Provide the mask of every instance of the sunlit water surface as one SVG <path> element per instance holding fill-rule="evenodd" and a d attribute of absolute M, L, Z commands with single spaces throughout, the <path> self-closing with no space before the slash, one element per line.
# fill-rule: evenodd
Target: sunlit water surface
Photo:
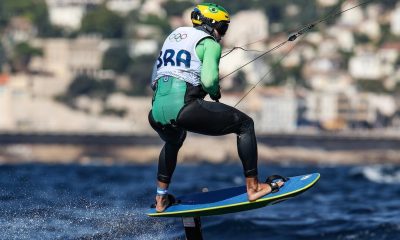
<path fill-rule="evenodd" d="M 150 218 L 144 214 L 154 199 L 156 165 L 105 166 L 51 165 L 30 164 L 28 165 L 0 165 L 0 239 L 173 239 L 185 239 L 180 218 Z M 275 174 L 293 176 L 316 172 L 321 172 L 321 179 L 313 188 L 299 196 L 279 204 L 238 214 L 232 214 L 202 218 L 204 239 L 308 239 L 400 239 L 400 167 L 383 165 L 365 166 L 335 167 L 308 165 L 282 166 L 260 165 L 260 177 Z M 182 165 L 177 167 L 170 191 L 176 195 L 191 193 L 207 188 L 212 190 L 244 184 L 240 164 L 214 164 Z"/>

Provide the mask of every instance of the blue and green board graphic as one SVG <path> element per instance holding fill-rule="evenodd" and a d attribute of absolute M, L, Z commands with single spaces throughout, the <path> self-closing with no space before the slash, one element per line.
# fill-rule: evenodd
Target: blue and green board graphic
<path fill-rule="evenodd" d="M 320 179 L 320 173 L 312 173 L 312 174 L 290 177 L 283 187 L 277 193 L 271 193 L 255 201 L 251 202 L 247 200 L 246 186 L 236 187 L 201 193 L 198 193 L 177 197 L 178 203 L 171 206 L 161 213 L 157 213 L 154 208 L 150 209 L 147 213 L 149 216 L 156 217 L 194 217 L 216 215 L 238 212 L 259 208 L 286 200 L 295 196 L 309 189 Z"/>

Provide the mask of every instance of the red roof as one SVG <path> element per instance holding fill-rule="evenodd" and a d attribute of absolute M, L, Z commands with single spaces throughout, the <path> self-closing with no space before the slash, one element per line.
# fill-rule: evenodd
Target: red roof
<path fill-rule="evenodd" d="M 382 49 L 392 49 L 399 50 L 400 52 L 400 43 L 396 42 L 387 42 L 389 43 L 385 43 L 382 47 Z"/>
<path fill-rule="evenodd" d="M 10 77 L 6 74 L 1 74 L 0 72 L 0 85 L 4 85 L 8 82 L 9 78 Z"/>

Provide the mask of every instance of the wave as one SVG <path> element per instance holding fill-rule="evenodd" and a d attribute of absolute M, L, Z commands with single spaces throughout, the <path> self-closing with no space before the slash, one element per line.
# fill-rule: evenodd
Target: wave
<path fill-rule="evenodd" d="M 400 184 L 400 166 L 388 165 L 373 165 L 371 166 L 366 166 L 358 168 L 357 168 L 351 173 L 356 174 L 360 174 L 365 178 L 372 182 L 384 184 Z"/>

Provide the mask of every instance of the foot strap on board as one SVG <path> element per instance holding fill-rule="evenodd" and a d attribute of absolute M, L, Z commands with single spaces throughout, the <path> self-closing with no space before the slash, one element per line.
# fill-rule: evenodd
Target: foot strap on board
<path fill-rule="evenodd" d="M 271 193 L 275 193 L 279 191 L 280 188 L 277 182 L 279 180 L 285 182 L 289 180 L 289 178 L 283 176 L 277 175 L 270 175 L 265 181 L 271 188 Z"/>

